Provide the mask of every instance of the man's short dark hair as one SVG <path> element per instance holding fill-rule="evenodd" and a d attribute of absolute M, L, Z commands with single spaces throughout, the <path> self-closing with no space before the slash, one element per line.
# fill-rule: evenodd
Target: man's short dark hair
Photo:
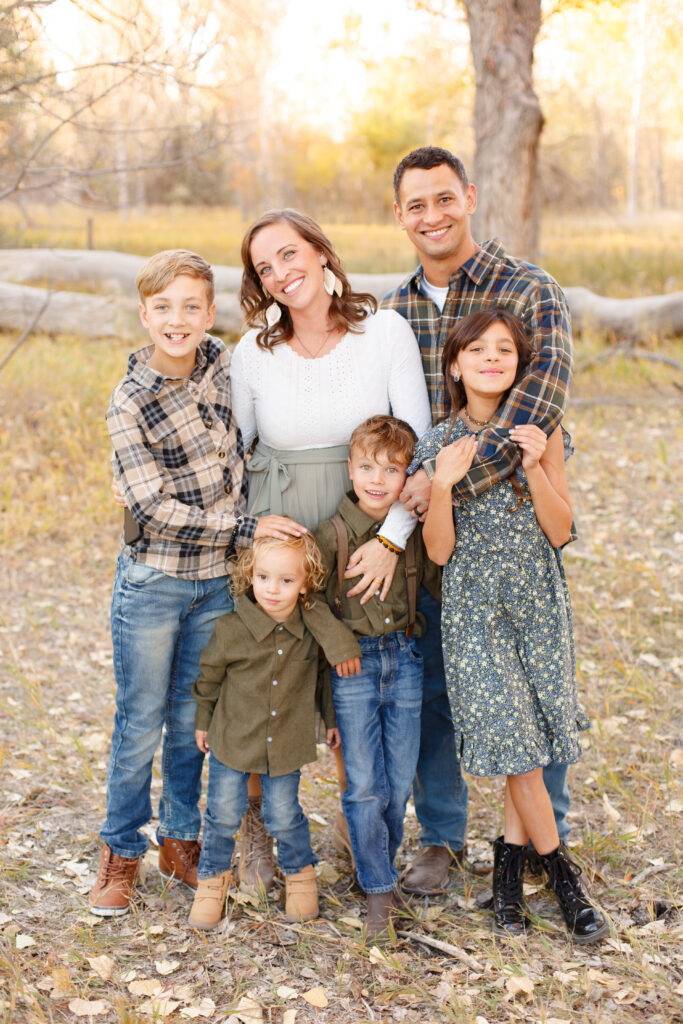
<path fill-rule="evenodd" d="M 432 169 L 438 166 L 447 165 L 456 173 L 464 189 L 468 188 L 469 182 L 466 170 L 461 160 L 448 150 L 433 146 L 424 146 L 412 151 L 401 160 L 395 171 L 393 181 L 394 194 L 396 203 L 400 203 L 399 196 L 400 185 L 405 171 L 412 168 L 425 169 Z"/>

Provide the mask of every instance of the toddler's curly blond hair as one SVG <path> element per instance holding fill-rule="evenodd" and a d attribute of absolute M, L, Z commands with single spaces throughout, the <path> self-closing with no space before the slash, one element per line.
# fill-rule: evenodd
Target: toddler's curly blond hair
<path fill-rule="evenodd" d="M 252 547 L 244 550 L 239 556 L 232 573 L 230 587 L 234 598 L 245 593 L 251 588 L 255 560 L 257 555 L 279 547 L 286 547 L 302 551 L 302 565 L 305 577 L 304 585 L 307 593 L 301 596 L 301 603 L 306 610 L 310 609 L 314 602 L 311 595 L 323 588 L 326 576 L 319 548 L 312 533 L 307 532 L 300 537 L 285 540 L 269 537 L 255 539 Z"/>

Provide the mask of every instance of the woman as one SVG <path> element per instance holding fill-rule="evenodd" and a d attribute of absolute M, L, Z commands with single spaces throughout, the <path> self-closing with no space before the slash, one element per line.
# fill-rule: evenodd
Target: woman
<path fill-rule="evenodd" d="M 290 208 L 266 213 L 249 228 L 242 243 L 243 279 L 239 298 L 249 330 L 238 343 L 231 362 L 234 408 L 247 450 L 259 438 L 248 466 L 249 482 L 248 511 L 255 515 L 282 514 L 312 529 L 335 512 L 342 495 L 350 486 L 347 467 L 348 439 L 356 426 L 372 415 L 390 413 L 409 422 L 419 437 L 431 426 L 430 408 L 417 341 L 406 320 L 394 311 L 379 310 L 372 295 L 353 292 L 330 240 L 314 220 Z M 250 808 L 243 823 L 241 882 L 268 885 L 272 877 L 272 848 L 261 832 L 257 778 L 250 781 Z M 383 599 L 391 583 L 397 557 L 379 540 L 372 540 L 355 554 L 354 564 L 362 557 L 364 572 L 350 593 L 364 593 L 367 600 L 379 590 Z M 390 544 L 402 548 L 416 521 L 396 502 L 378 533 Z M 345 821 L 338 813 L 335 841 L 347 847 Z M 343 764 L 338 756 L 337 763 L 342 789 L 344 785 Z"/>

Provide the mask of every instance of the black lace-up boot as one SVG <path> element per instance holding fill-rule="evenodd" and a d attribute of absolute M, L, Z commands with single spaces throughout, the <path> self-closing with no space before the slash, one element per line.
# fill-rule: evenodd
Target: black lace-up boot
<path fill-rule="evenodd" d="M 587 944 L 597 941 L 610 932 L 610 926 L 603 912 L 592 902 L 581 881 L 581 869 L 572 861 L 564 844 L 560 843 L 559 847 L 551 853 L 540 856 L 540 860 L 548 876 L 547 887 L 554 891 L 573 941 L 579 944 Z"/>
<path fill-rule="evenodd" d="M 523 936 L 529 926 L 523 895 L 523 878 L 526 850 L 525 846 L 507 843 L 502 836 L 493 841 L 494 858 L 493 877 L 493 904 L 494 918 L 493 931 L 497 934 L 515 937 Z"/>

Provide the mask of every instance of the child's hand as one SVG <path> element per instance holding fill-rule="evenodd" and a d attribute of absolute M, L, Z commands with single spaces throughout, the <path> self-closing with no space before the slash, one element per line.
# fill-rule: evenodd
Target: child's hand
<path fill-rule="evenodd" d="M 336 728 L 326 730 L 326 741 L 330 749 L 334 750 L 339 748 L 341 744 L 339 730 Z"/>
<path fill-rule="evenodd" d="M 470 468 L 477 450 L 478 442 L 475 435 L 467 435 L 455 442 L 443 448 L 436 457 L 436 468 L 434 480 L 445 486 L 452 486 L 459 482 L 466 474 Z"/>
<path fill-rule="evenodd" d="M 113 495 L 115 504 L 122 509 L 126 509 L 126 502 L 124 498 L 123 493 L 118 482 L 115 478 L 112 478 L 111 488 Z"/>
<path fill-rule="evenodd" d="M 522 450 L 522 465 L 525 471 L 535 469 L 546 449 L 548 439 L 545 433 L 537 426 L 529 424 L 514 427 L 510 432 L 510 437 Z"/>
<path fill-rule="evenodd" d="M 198 749 L 205 754 L 209 753 L 209 746 L 207 742 L 207 731 L 195 730 L 195 738 Z"/>
<path fill-rule="evenodd" d="M 361 670 L 361 664 L 360 657 L 356 657 L 340 663 L 335 666 L 338 676 L 345 677 L 356 674 L 360 674 Z"/>

